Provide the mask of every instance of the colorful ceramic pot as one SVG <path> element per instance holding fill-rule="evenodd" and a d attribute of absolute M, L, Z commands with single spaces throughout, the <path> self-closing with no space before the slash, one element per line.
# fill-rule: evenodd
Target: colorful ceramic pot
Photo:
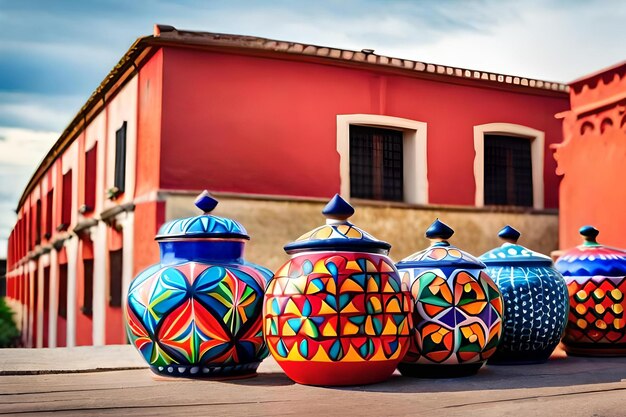
<path fill-rule="evenodd" d="M 398 368 L 402 375 L 420 377 L 446 377 L 470 375 L 476 372 L 495 351 L 501 335 L 503 300 L 498 288 L 484 270 L 485 266 L 481 261 L 447 242 L 455 231 L 437 219 L 426 232 L 426 236 L 433 242 L 431 246 L 404 259 L 396 265 L 400 273 L 409 279 L 411 294 L 415 303 L 413 313 L 414 333 L 409 351 Z"/>
<path fill-rule="evenodd" d="M 254 376 L 260 361 L 268 355 L 262 332 L 262 302 L 266 283 L 273 274 L 267 269 L 243 260 L 244 242 L 250 238 L 242 225 L 233 220 L 208 214 L 216 207 L 217 203 L 205 190 L 194 203 L 205 213 L 198 216 L 170 221 L 161 227 L 156 238 L 160 247 L 160 263 L 152 266 L 140 273 L 131 284 L 126 305 L 127 332 L 130 340 L 140 352 L 155 373 L 168 376 L 186 377 L 220 378 Z"/>
<path fill-rule="evenodd" d="M 565 278 L 569 289 L 570 305 L 568 321 L 563 341 L 566 350 L 569 354 L 595 356 L 617 356 L 626 355 L 626 320 L 624 313 L 626 306 L 626 251 L 597 244 L 596 238 L 599 232 L 591 226 L 584 226 L 579 230 L 584 239 L 584 244 L 565 252 L 557 261 L 555 266 Z"/>
<path fill-rule="evenodd" d="M 410 329 L 410 299 L 407 286 L 402 284 L 397 271 L 388 255 L 390 245 L 377 239 L 347 221 L 355 210 L 337 194 L 322 211 L 327 219 L 326 224 L 311 231 L 285 246 L 285 250 L 292 258 L 279 269 L 267 288 L 264 312 L 264 331 L 270 352 L 288 376 L 298 383 L 313 385 L 360 385 L 383 381 L 391 375 L 408 348 Z"/>
<path fill-rule="evenodd" d="M 521 233 L 507 225 L 497 235 L 505 241 L 503 245 L 484 254 L 479 258 L 487 267 L 487 273 L 495 282 L 503 296 L 504 302 L 504 310 L 503 333 L 497 349 L 493 356 L 488 360 L 488 364 L 520 364 L 545 362 L 559 343 L 565 329 L 569 307 L 569 297 L 566 283 L 562 276 L 554 267 L 550 257 L 530 250 L 516 243 Z"/>

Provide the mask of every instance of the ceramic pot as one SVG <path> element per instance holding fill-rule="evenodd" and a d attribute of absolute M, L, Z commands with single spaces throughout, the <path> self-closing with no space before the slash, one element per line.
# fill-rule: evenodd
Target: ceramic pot
<path fill-rule="evenodd" d="M 410 299 L 407 286 L 403 285 L 396 269 L 388 256 L 390 245 L 373 237 L 348 221 L 355 210 L 337 194 L 322 211 L 327 219 L 326 224 L 311 231 L 285 246 L 285 250 L 292 258 L 279 269 L 267 287 L 264 311 L 264 331 L 270 352 L 287 375 L 295 382 L 312 385 L 360 385 L 383 381 L 391 375 L 408 348 L 410 329 Z"/>
<path fill-rule="evenodd" d="M 262 332 L 262 303 L 265 285 L 273 274 L 267 269 L 243 260 L 244 243 L 250 238 L 242 225 L 233 220 L 209 214 L 218 204 L 205 190 L 194 203 L 205 213 L 198 216 L 170 221 L 161 227 L 156 238 L 160 248 L 160 263 L 147 268 L 132 281 L 128 294 L 126 309 L 127 331 L 130 340 L 140 352 L 155 374 L 178 377 L 228 378 L 254 376 L 261 360 L 268 355 Z"/>
<path fill-rule="evenodd" d="M 409 351 L 397 369 L 404 375 L 418 377 L 454 377 L 474 374 L 495 351 L 502 331 L 503 300 L 498 288 L 485 271 L 485 265 L 476 258 L 452 245 L 448 241 L 455 231 L 437 219 L 426 232 L 426 237 L 433 241 L 431 246 L 404 259 L 396 265 L 400 273 L 409 279 L 411 295 L 414 302 L 413 317 L 414 331 Z"/>
<path fill-rule="evenodd" d="M 567 251 L 556 261 L 555 266 L 566 279 L 570 297 L 570 310 L 563 343 L 568 354 L 591 356 L 619 356 L 626 355 L 626 320 L 624 313 L 626 306 L 625 296 L 626 290 L 626 251 L 597 244 L 598 230 L 591 226 L 584 226 L 579 230 L 584 239 L 584 244 Z"/>
<path fill-rule="evenodd" d="M 487 273 L 495 282 L 503 296 L 504 302 L 504 310 L 503 333 L 497 349 L 493 356 L 488 360 L 488 364 L 525 364 L 546 362 L 560 341 L 566 325 L 569 308 L 569 297 L 566 283 L 562 276 L 554 267 L 550 257 L 530 250 L 516 243 L 521 233 L 509 226 L 505 226 L 497 235 L 506 242 L 501 246 L 487 252 L 478 258 L 487 266 Z"/>

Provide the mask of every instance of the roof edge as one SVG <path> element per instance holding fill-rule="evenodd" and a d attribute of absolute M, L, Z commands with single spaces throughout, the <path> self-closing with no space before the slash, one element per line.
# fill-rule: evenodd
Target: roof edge
<path fill-rule="evenodd" d="M 568 83 L 569 86 L 573 87 L 587 82 L 594 78 L 602 76 L 606 73 L 620 69 L 622 67 L 626 67 L 626 60 L 625 60 L 612 65 L 593 72 L 576 79 Z"/>
<path fill-rule="evenodd" d="M 59 154 L 67 148 L 75 137 L 96 114 L 89 114 L 101 100 L 106 102 L 106 95 L 111 92 L 114 93 L 118 90 L 111 90 L 118 82 L 122 81 L 120 88 L 124 83 L 123 76 L 128 73 L 129 68 L 133 67 L 133 73 L 137 66 L 135 60 L 139 57 L 146 47 L 150 46 L 148 41 L 155 37 L 151 35 L 137 38 L 127 51 L 94 91 L 63 131 L 59 137 L 41 161 L 32 175 L 23 191 L 18 203 L 17 212 L 22 207 L 27 197 L 32 191 L 34 184 L 38 182 L 57 158 Z M 87 120 L 88 115 L 92 117 Z"/>

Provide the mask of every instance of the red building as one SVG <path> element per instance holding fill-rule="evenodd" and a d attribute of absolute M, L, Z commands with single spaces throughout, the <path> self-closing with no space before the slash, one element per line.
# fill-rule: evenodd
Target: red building
<path fill-rule="evenodd" d="M 560 202 L 561 206 L 559 222 L 560 238 L 560 247 L 566 249 L 580 244 L 580 236 L 577 231 L 582 225 L 592 224 L 602 232 L 599 239 L 603 244 L 626 248 L 626 217 L 623 210 L 626 205 L 626 193 L 620 184 L 626 176 L 626 86 L 626 60 L 614 66 L 576 80 L 570 84 L 570 96 L 571 110 L 558 115 L 563 118 L 563 142 L 556 145 L 555 158 L 558 162 L 557 173 L 563 176 L 560 188 Z"/>
<path fill-rule="evenodd" d="M 548 147 L 561 140 L 560 123 L 553 116 L 567 108 L 567 85 L 381 56 L 367 50 L 359 52 L 251 37 L 183 31 L 161 25 L 153 35 L 138 39 L 88 100 L 35 171 L 18 204 L 18 220 L 9 240 L 8 295 L 21 314 L 25 344 L 32 347 L 125 343 L 121 303 L 133 275 L 159 258 L 153 235 L 164 220 L 193 213 L 192 197 L 204 188 L 216 193 L 221 202 L 218 210 L 245 223 L 252 237 L 248 259 L 275 268 L 282 260 L 282 245 L 319 223 L 322 203 L 338 191 L 358 206 L 355 222 L 395 245 L 392 255 L 396 260 L 425 245 L 420 236 L 436 215 L 457 226 L 456 242 L 478 253 L 496 245 L 495 232 L 508 221 L 535 231 L 527 237 L 532 246 L 543 251 L 555 250 L 559 180 Z"/>

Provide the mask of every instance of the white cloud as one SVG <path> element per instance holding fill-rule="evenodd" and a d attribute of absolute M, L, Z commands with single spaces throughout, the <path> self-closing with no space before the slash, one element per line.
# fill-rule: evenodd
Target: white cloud
<path fill-rule="evenodd" d="M 16 219 L 14 211 L 23 190 L 38 164 L 59 136 L 58 132 L 40 131 L 18 128 L 8 128 L 0 127 L 0 183 L 3 187 L 0 191 L 0 258 L 6 257 L 7 239 Z"/>

